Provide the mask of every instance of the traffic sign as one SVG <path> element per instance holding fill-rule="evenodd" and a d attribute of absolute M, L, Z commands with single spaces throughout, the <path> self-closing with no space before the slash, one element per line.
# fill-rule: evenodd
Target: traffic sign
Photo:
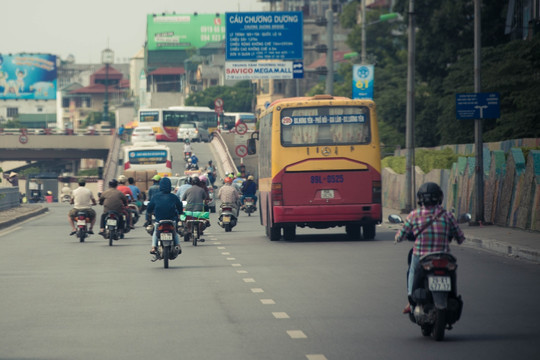
<path fill-rule="evenodd" d="M 19 137 L 19 142 L 22 144 L 26 144 L 28 141 L 28 136 L 25 134 L 21 134 Z"/>
<path fill-rule="evenodd" d="M 217 107 L 223 107 L 224 103 L 222 99 L 220 98 L 216 98 L 214 102 L 214 105 Z"/>
<path fill-rule="evenodd" d="M 246 156 L 248 151 L 246 150 L 248 150 L 246 145 L 238 145 L 235 149 L 235 151 L 236 155 L 242 158 Z"/>
<path fill-rule="evenodd" d="M 460 120 L 469 119 L 495 119 L 500 117 L 500 100 L 499 93 L 495 92 L 490 93 L 464 93 L 456 94 L 456 118 Z"/>
<path fill-rule="evenodd" d="M 235 129 L 237 134 L 242 135 L 246 134 L 248 127 L 243 121 L 239 121 L 236 125 Z"/>
<path fill-rule="evenodd" d="M 226 13 L 226 61 L 243 60 L 296 60 L 303 59 L 303 13 L 298 11 L 294 12 L 248 12 Z"/>

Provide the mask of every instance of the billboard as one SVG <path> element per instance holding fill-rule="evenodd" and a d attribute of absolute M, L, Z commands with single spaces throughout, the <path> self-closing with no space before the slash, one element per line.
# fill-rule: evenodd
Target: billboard
<path fill-rule="evenodd" d="M 56 56 L 49 54 L 34 54 L 21 53 L 17 54 L 0 54 L 0 99 L 29 99 L 52 100 L 56 99 L 57 77 Z"/>
<path fill-rule="evenodd" d="M 374 65 L 353 65 L 353 70 L 352 99 L 373 99 Z"/>
<path fill-rule="evenodd" d="M 164 14 L 160 15 L 150 14 L 147 17 L 147 46 L 149 51 L 158 50 L 182 50 L 190 48 L 201 48 L 211 42 L 219 42 L 225 39 L 225 19 L 224 15 L 208 14 Z"/>
<path fill-rule="evenodd" d="M 242 80 L 265 79 L 290 79 L 303 78 L 303 63 L 300 61 L 282 61 L 268 62 L 260 61 L 254 62 L 247 61 L 243 62 L 225 62 L 225 80 Z"/>

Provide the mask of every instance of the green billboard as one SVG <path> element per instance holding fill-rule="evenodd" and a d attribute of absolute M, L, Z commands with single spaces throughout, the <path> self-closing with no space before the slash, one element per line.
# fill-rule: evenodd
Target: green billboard
<path fill-rule="evenodd" d="M 225 15 L 209 14 L 149 14 L 147 17 L 147 46 L 149 51 L 156 50 L 181 50 L 191 48 L 200 48 L 211 42 L 215 42 L 224 41 L 226 32 L 225 27 Z"/>

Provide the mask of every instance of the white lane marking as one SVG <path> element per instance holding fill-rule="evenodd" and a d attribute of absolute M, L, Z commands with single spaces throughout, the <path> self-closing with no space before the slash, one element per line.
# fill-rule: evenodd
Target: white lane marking
<path fill-rule="evenodd" d="M 253 288 L 250 290 L 254 293 L 263 293 L 264 291 L 263 289 L 259 288 Z"/>
<path fill-rule="evenodd" d="M 234 267 L 241 267 L 242 265 L 238 263 L 236 263 L 231 265 Z"/>
<path fill-rule="evenodd" d="M 272 312 L 273 316 L 277 319 L 289 319 L 290 317 L 287 313 L 283 312 Z"/>
<path fill-rule="evenodd" d="M 260 299 L 261 303 L 265 305 L 271 305 L 276 304 L 274 300 L 270 299 Z"/>
<path fill-rule="evenodd" d="M 230 252 L 223 252 L 220 254 L 225 255 L 230 255 Z"/>
<path fill-rule="evenodd" d="M 221 246 L 217 248 L 220 250 L 223 250 L 227 248 L 225 247 Z"/>
<path fill-rule="evenodd" d="M 300 330 L 288 330 L 287 333 L 292 339 L 303 339 L 308 337 Z"/>
<path fill-rule="evenodd" d="M 220 242 L 215 242 L 216 245 L 220 245 L 222 243 Z"/>
<path fill-rule="evenodd" d="M 237 259 L 233 257 L 229 257 L 229 258 L 226 259 L 230 261 L 236 260 Z"/>
<path fill-rule="evenodd" d="M 244 278 L 243 281 L 247 283 L 252 283 L 256 282 L 254 278 Z"/>
<path fill-rule="evenodd" d="M 249 272 L 245 270 L 237 270 L 237 273 L 242 274 L 246 274 Z"/>
<path fill-rule="evenodd" d="M 307 354 L 306 357 L 309 360 L 327 360 L 327 359 L 324 355 L 320 354 Z"/>
<path fill-rule="evenodd" d="M 18 230 L 22 228 L 20 227 L 17 227 L 13 228 L 0 232 L 0 236 L 2 236 L 6 235 L 10 233 Z"/>

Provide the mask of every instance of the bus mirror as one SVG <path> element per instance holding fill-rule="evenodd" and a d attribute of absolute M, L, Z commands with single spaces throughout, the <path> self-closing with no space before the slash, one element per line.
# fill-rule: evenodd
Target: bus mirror
<path fill-rule="evenodd" d="M 259 131 L 254 131 L 251 135 L 251 139 L 258 140 L 259 140 Z"/>
<path fill-rule="evenodd" d="M 247 146 L 247 151 L 248 155 L 251 155 L 256 154 L 256 139 L 252 138 L 250 139 L 248 139 Z"/>

